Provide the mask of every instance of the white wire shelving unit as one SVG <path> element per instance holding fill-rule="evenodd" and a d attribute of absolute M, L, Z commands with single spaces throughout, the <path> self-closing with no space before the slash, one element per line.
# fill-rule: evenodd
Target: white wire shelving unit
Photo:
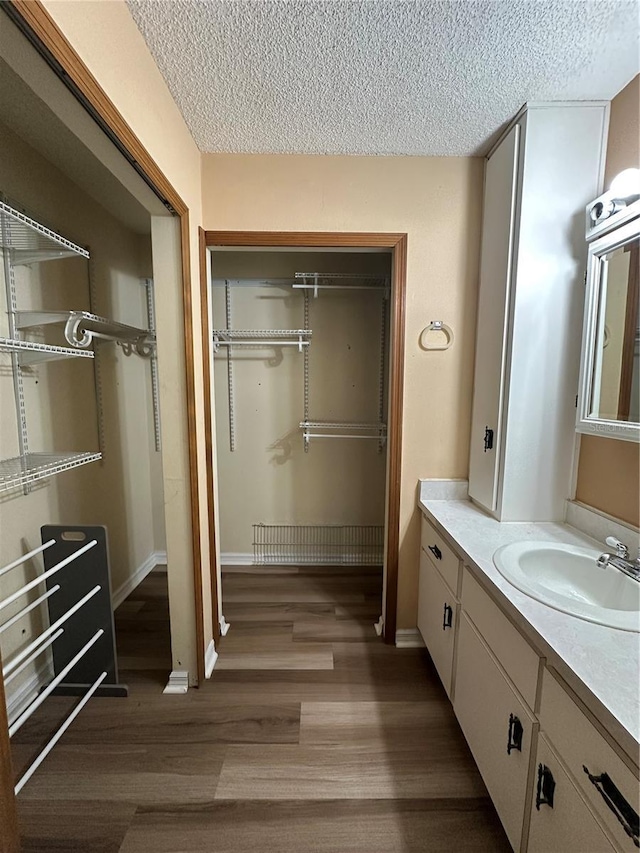
<path fill-rule="evenodd" d="M 155 334 L 152 330 L 135 327 L 111 320 L 86 311 L 50 311 L 16 310 L 15 315 L 16 329 L 21 331 L 49 325 L 64 325 L 64 337 L 72 347 L 84 349 L 92 345 L 95 339 L 113 341 L 121 345 L 126 354 L 133 352 L 148 359 L 153 354 L 155 343 Z"/>
<path fill-rule="evenodd" d="M 96 452 L 69 452 L 51 453 L 38 452 L 25 454 L 14 458 L 0 460 L 0 493 L 13 489 L 30 485 L 38 481 L 101 459 L 103 454 Z"/>
<path fill-rule="evenodd" d="M 213 333 L 213 351 L 217 353 L 221 346 L 275 347 L 290 346 L 296 346 L 301 353 L 304 347 L 309 347 L 312 331 L 307 329 L 289 330 L 241 330 L 215 329 Z"/>
<path fill-rule="evenodd" d="M 386 441 L 386 424 L 380 423 L 337 422 L 325 421 L 305 421 L 300 422 L 299 426 L 303 433 L 303 439 L 306 447 L 312 439 L 359 439 L 364 440 L 369 439 L 378 441 L 382 446 Z"/>
<path fill-rule="evenodd" d="M 304 451 L 308 452 L 311 439 L 372 439 L 377 441 L 379 451 L 383 450 L 386 443 L 386 426 L 384 420 L 384 384 L 386 372 L 387 307 L 390 290 L 390 278 L 381 274 L 348 273 L 296 272 L 292 277 L 274 278 L 211 279 L 212 287 L 225 287 L 225 310 L 226 328 L 212 330 L 213 353 L 218 354 L 223 347 L 226 351 L 229 412 L 229 428 L 230 450 L 234 452 L 236 444 L 235 399 L 235 385 L 233 365 L 233 353 L 237 347 L 296 347 L 304 356 L 303 374 L 304 378 L 303 393 L 304 414 L 299 426 L 303 434 Z M 320 291 L 333 292 L 347 291 L 376 292 L 382 296 L 381 305 L 378 423 L 365 423 L 322 421 L 310 420 L 310 353 L 312 332 L 310 328 L 310 297 L 318 298 Z M 237 288 L 259 288 L 263 287 L 285 288 L 300 292 L 304 299 L 304 328 L 295 330 L 233 330 L 232 315 L 232 291 Z"/>
<path fill-rule="evenodd" d="M 81 256 L 88 260 L 90 256 L 88 250 L 72 242 L 0 200 L 0 246 L 11 251 L 13 265 L 25 265 L 64 258 Z"/>
<path fill-rule="evenodd" d="M 63 360 L 69 358 L 80 358 L 91 359 L 95 357 L 93 351 L 85 351 L 71 348 L 49 345 L 36 342 L 17 339 L 0 338 L 0 352 L 13 353 L 18 354 L 20 366 L 25 367 L 48 361 Z"/>
<path fill-rule="evenodd" d="M 340 273 L 296 272 L 294 278 L 293 289 L 312 291 L 315 298 L 317 298 L 320 290 L 336 291 L 340 290 L 361 291 L 376 290 L 388 294 L 390 285 L 389 278 L 374 274 Z"/>
<path fill-rule="evenodd" d="M 44 313 L 19 311 L 15 268 L 68 258 L 90 259 L 89 251 L 33 219 L 0 199 L 0 244 L 3 260 L 8 322 L 8 336 L 0 338 L 0 352 L 10 355 L 18 428 L 18 443 L 19 457 L 0 459 L 0 493 L 22 488 L 26 494 L 32 484 L 63 472 L 102 459 L 101 452 L 32 452 L 29 445 L 23 375 L 23 369 L 42 363 L 77 358 L 94 361 L 94 352 L 82 346 L 77 338 L 69 347 L 53 345 L 23 338 L 22 331 L 32 326 L 26 317 Z M 63 314 L 66 325 L 72 313 L 79 321 L 78 312 L 43 312 L 50 314 Z"/>

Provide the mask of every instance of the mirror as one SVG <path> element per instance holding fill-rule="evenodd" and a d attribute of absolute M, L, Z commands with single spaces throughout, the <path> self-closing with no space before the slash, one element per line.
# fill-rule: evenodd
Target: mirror
<path fill-rule="evenodd" d="M 640 441 L 640 217 L 613 229 L 592 243 L 589 250 L 578 422 L 577 431 L 592 433 L 634 441 Z"/>

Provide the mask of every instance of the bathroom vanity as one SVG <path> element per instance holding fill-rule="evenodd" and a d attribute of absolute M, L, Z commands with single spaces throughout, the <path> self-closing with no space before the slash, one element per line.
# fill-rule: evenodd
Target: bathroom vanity
<path fill-rule="evenodd" d="M 425 482 L 419 506 L 422 513 L 418 615 L 418 629 L 430 653 L 513 849 L 522 853 L 594 853 L 638 850 L 640 702 L 638 684 L 640 633 L 596 623 L 562 612 L 519 591 L 494 567 L 493 554 L 502 546 L 526 540 L 562 544 L 598 550 L 598 543 L 568 525 L 553 523 L 500 523 L 467 500 L 436 500 L 428 498 Z"/>

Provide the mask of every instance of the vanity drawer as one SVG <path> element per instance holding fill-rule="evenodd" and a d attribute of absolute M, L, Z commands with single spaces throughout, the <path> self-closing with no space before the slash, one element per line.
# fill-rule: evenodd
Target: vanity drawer
<path fill-rule="evenodd" d="M 422 516 L 421 547 L 435 565 L 453 593 L 458 596 L 460 561 L 456 553 L 449 547 L 431 524 Z"/>
<path fill-rule="evenodd" d="M 451 697 L 455 634 L 457 627 L 459 612 L 459 606 L 454 596 L 423 550 L 421 551 L 419 583 L 418 614 L 417 625 L 448 696 Z"/>
<path fill-rule="evenodd" d="M 512 688 L 494 657 L 466 615 L 461 613 L 458 638 L 454 708 L 457 718 L 513 848 L 519 851 L 530 808 L 530 760 L 539 724 Z"/>
<path fill-rule="evenodd" d="M 528 853 L 614 853 L 615 849 L 608 839 L 594 816 L 565 771 L 562 762 L 544 736 L 540 734 L 538 739 L 529 834 Z"/>
<path fill-rule="evenodd" d="M 467 613 L 487 644 L 531 709 L 535 711 L 540 659 L 538 655 L 516 629 L 471 574 L 467 567 L 463 574 L 462 599 L 463 610 Z"/>
<path fill-rule="evenodd" d="M 622 851 L 637 851 L 637 847 L 624 829 L 614 810 L 608 806 L 603 795 L 585 772 L 585 766 L 593 778 L 606 774 L 629 806 L 636 814 L 640 813 L 640 788 L 637 775 L 626 764 L 549 671 L 544 669 L 540 716 L 541 726 L 546 736 L 562 757 L 568 769 L 585 798 L 602 823 L 607 827 Z M 604 780 L 605 793 L 611 793 L 608 781 Z M 604 787 L 601 780 L 599 787 Z"/>

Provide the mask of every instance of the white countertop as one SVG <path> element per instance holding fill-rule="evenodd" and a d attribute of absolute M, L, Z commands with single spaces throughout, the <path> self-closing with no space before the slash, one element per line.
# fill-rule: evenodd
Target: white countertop
<path fill-rule="evenodd" d="M 556 610 L 522 593 L 508 582 L 494 566 L 492 556 L 499 546 L 522 540 L 543 540 L 601 549 L 601 544 L 566 524 L 498 522 L 468 500 L 442 500 L 427 499 L 418 501 L 420 509 L 472 569 L 476 568 L 479 579 L 522 631 L 547 659 L 637 764 L 640 739 L 640 634 L 611 628 L 583 620 Z"/>

